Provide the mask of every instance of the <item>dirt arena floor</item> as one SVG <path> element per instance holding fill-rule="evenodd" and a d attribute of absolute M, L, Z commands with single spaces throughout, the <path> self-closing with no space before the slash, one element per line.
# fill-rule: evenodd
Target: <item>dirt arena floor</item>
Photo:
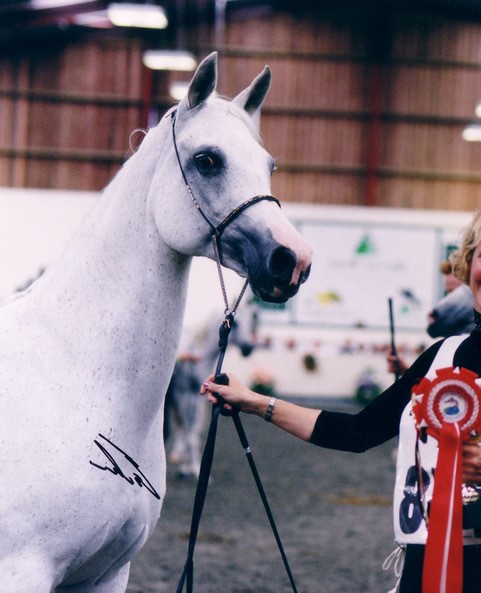
<path fill-rule="evenodd" d="M 382 570 L 383 560 L 394 548 L 391 513 L 392 492 L 394 480 L 393 441 L 362 455 L 324 450 L 299 441 L 257 418 L 243 415 L 242 419 L 260 476 L 268 497 L 299 593 L 385 593 L 395 585 L 394 572 Z M 231 419 L 221 417 L 213 469 L 195 553 L 194 593 L 289 593 L 292 589 L 251 473 Z M 167 491 L 160 520 L 152 537 L 132 564 L 128 593 L 175 593 L 186 555 L 195 486 L 194 480 L 176 478 L 175 467 L 168 468 Z M 355 406 L 342 406 L 343 411 L 354 411 Z M 339 408 L 330 404 L 329 409 Z"/>

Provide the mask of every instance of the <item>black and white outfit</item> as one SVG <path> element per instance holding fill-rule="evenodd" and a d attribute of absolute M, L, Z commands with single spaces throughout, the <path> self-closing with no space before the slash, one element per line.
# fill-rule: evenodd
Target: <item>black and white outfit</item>
<path fill-rule="evenodd" d="M 475 311 L 475 326 L 471 334 L 451 337 L 434 344 L 419 357 L 401 378 L 357 414 L 351 414 L 323 411 L 319 414 L 310 442 L 322 447 L 353 452 L 363 452 L 399 435 L 393 510 L 395 538 L 399 545 L 405 547 L 405 561 L 399 589 L 400 593 L 422 593 L 422 569 L 427 532 L 422 505 L 428 503 L 432 495 L 438 446 L 435 439 L 428 437 L 425 443 L 420 443 L 420 458 L 426 491 L 423 504 L 417 493 L 419 489 L 415 452 L 416 432 L 411 403 L 411 389 L 424 377 L 432 379 L 437 369 L 449 366 L 462 367 L 471 370 L 481 377 L 481 316 Z M 481 593 L 481 520 L 479 526 L 475 525 L 463 531 L 464 541 L 463 593 Z"/>

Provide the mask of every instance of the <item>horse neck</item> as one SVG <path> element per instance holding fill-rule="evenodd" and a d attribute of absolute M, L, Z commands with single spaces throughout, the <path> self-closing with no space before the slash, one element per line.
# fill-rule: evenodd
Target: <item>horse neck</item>
<path fill-rule="evenodd" d="M 139 367 L 139 376 L 148 376 L 155 385 L 158 393 L 168 382 L 177 350 L 184 308 L 190 259 L 175 253 L 162 242 L 146 210 L 146 199 L 157 159 L 145 159 L 137 154 L 130 159 L 105 191 L 101 199 L 89 215 L 59 263 L 47 273 L 37 291 L 39 305 L 43 305 L 43 313 L 58 327 L 68 327 L 71 341 L 69 346 L 88 368 L 89 361 L 98 368 L 98 356 L 115 366 L 117 374 L 127 373 L 133 366 L 151 366 L 144 374 Z"/>

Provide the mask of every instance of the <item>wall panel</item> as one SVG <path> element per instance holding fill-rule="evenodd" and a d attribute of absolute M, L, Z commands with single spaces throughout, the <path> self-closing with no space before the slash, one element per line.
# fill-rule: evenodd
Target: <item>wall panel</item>
<path fill-rule="evenodd" d="M 274 152 L 280 166 L 278 188 L 290 190 L 290 178 L 295 176 L 297 185 L 304 187 L 303 180 L 316 175 L 316 189 L 310 187 L 303 193 L 316 201 L 332 203 L 388 204 L 431 208 L 472 209 L 478 206 L 481 163 L 481 144 L 466 143 L 461 137 L 462 130 L 474 117 L 474 108 L 481 96 L 480 24 L 445 20 L 430 16 L 387 15 L 385 22 L 346 16 L 343 20 L 331 14 L 316 21 L 299 17 L 271 16 L 270 23 L 272 30 L 267 44 L 264 32 L 247 37 L 249 44 L 241 48 L 240 43 L 247 26 L 245 20 L 230 24 L 225 60 L 230 72 L 252 74 L 251 63 L 269 62 L 273 71 L 273 87 L 265 104 L 262 128 L 267 148 Z M 339 177 L 349 180 L 339 184 Z"/>
<path fill-rule="evenodd" d="M 101 190 L 129 153 L 129 138 L 132 131 L 142 125 L 143 90 L 142 86 L 141 43 L 133 39 L 106 39 L 101 42 L 89 40 L 78 41 L 59 46 L 46 46 L 43 51 L 20 52 L 15 56 L 0 56 L 0 105 L 6 116 L 0 126 L 0 184 L 15 187 L 34 187 Z"/>
<path fill-rule="evenodd" d="M 463 180 L 451 181 L 441 181 L 437 179 L 428 178 L 424 179 L 411 178 L 407 175 L 403 177 L 389 176 L 381 178 L 379 182 L 379 206 L 391 207 L 463 211 L 470 211 L 478 207 L 481 203 L 481 179 L 478 175 L 477 180 L 470 183 Z"/>
<path fill-rule="evenodd" d="M 267 63 L 273 71 L 273 84 L 263 109 L 261 132 L 266 147 L 276 158 L 279 168 L 273 179 L 275 191 L 290 200 L 292 195 L 309 202 L 459 209 L 473 209 L 479 205 L 481 182 L 481 143 L 465 143 L 461 138 L 462 129 L 474 119 L 474 107 L 481 98 L 481 23 L 405 13 L 386 12 L 373 15 L 346 8 L 327 11 L 268 12 L 228 10 L 224 36 L 217 35 L 221 93 L 232 97 L 249 84 Z M 167 95 L 168 81 L 183 76 L 154 73 L 150 80 L 140 61 L 147 41 L 131 36 L 79 39 L 0 55 L 0 185 L 101 190 L 129 154 L 129 138 L 133 130 L 143 125 L 150 104 L 162 113 L 171 103 Z M 202 57 L 212 50 L 216 32 L 212 23 L 201 20 L 191 23 L 182 36 L 190 50 Z"/>

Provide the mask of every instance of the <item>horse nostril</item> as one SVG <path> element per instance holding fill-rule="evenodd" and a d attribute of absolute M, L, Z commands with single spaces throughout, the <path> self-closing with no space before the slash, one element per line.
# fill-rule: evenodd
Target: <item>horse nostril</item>
<path fill-rule="evenodd" d="M 284 247 L 278 247 L 273 252 L 269 260 L 268 270 L 275 283 L 289 285 L 292 277 L 292 273 L 296 265 L 296 255 L 291 249 Z"/>
<path fill-rule="evenodd" d="M 310 274 L 311 270 L 311 265 L 309 265 L 305 272 L 302 272 L 301 274 L 301 278 L 300 282 L 301 284 L 305 282 L 308 278 Z"/>

